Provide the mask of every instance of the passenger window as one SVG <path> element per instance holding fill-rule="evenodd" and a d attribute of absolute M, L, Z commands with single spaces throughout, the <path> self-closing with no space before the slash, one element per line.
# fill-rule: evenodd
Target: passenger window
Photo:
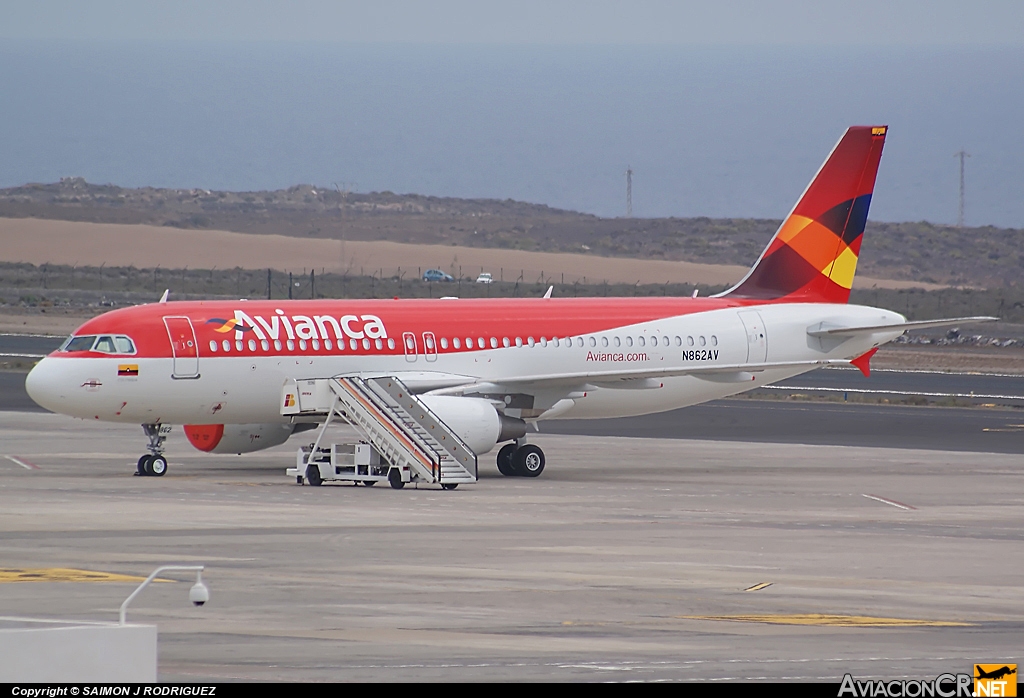
<path fill-rule="evenodd" d="M 523 341 L 521 337 L 516 337 L 515 340 L 515 344 L 518 348 L 523 346 Z"/>
<path fill-rule="evenodd" d="M 261 346 L 263 351 L 268 351 L 270 346 L 268 340 L 261 340 Z"/>
<path fill-rule="evenodd" d="M 225 352 L 229 352 L 231 346 L 229 341 L 227 340 L 223 340 L 222 343 L 222 347 Z"/>
<path fill-rule="evenodd" d="M 383 344 L 381 339 L 375 339 L 375 347 L 378 351 L 383 349 Z"/>
<path fill-rule="evenodd" d="M 275 350 L 279 352 L 282 350 L 282 342 L 279 340 L 275 340 L 274 343 Z M 339 343 L 339 349 L 343 348 L 343 344 Z M 328 349 L 330 349 L 330 346 L 328 346 Z M 328 339 L 328 343 L 329 345 L 329 341 Z"/>
<path fill-rule="evenodd" d="M 394 339 L 392 338 L 388 338 L 387 344 L 389 349 L 393 351 L 396 347 L 396 344 Z"/>
<path fill-rule="evenodd" d="M 601 339 L 602 346 L 607 348 L 609 344 L 607 336 L 603 336 Z"/>
<path fill-rule="evenodd" d="M 694 340 L 692 336 L 687 336 L 687 345 L 690 346 L 694 346 Z"/>
<path fill-rule="evenodd" d="M 700 336 L 699 339 L 699 345 L 701 346 L 705 346 L 706 344 L 706 340 L 704 336 Z"/>
<path fill-rule="evenodd" d="M 650 340 L 651 344 L 651 346 L 657 346 L 658 344 L 658 340 L 656 336 L 652 336 Z"/>
<path fill-rule="evenodd" d="M 626 342 L 626 346 L 628 347 L 632 347 L 633 345 L 633 338 L 630 336 L 626 336 L 625 340 Z"/>
<path fill-rule="evenodd" d="M 326 339 L 324 343 L 325 350 L 329 351 L 333 348 L 332 340 Z M 280 348 L 280 342 L 275 340 L 275 347 L 278 351 Z"/>
<path fill-rule="evenodd" d="M 484 338 L 483 337 L 479 337 L 477 341 L 477 344 L 480 349 L 482 349 L 486 348 L 486 343 Z"/>
<path fill-rule="evenodd" d="M 713 335 L 711 337 L 711 345 L 713 346 L 717 346 L 718 344 L 717 336 Z"/>
<path fill-rule="evenodd" d="M 621 342 L 620 337 L 616 336 L 613 339 L 613 343 L 615 347 L 619 347 L 621 346 Z"/>
<path fill-rule="evenodd" d="M 217 340 L 210 340 L 209 344 L 211 352 L 217 352 L 218 350 L 218 345 L 216 341 Z"/>
<path fill-rule="evenodd" d="M 456 337 L 452 339 L 453 343 L 453 347 L 456 349 L 460 349 L 461 347 L 461 342 L 460 338 Z"/>
<path fill-rule="evenodd" d="M 557 347 L 560 346 L 559 340 L 556 336 L 554 339 L 553 337 L 551 341 L 553 345 L 553 346 Z"/>
<path fill-rule="evenodd" d="M 369 339 L 365 338 L 362 341 L 363 349 L 368 351 L 371 347 Z M 300 341 L 300 348 L 305 349 L 304 341 Z M 412 345 L 415 347 L 415 344 Z"/>
<path fill-rule="evenodd" d="M 591 336 L 590 338 L 589 336 L 589 343 L 591 347 L 596 347 L 597 343 L 597 341 L 595 337 Z"/>
<path fill-rule="evenodd" d="M 251 339 L 249 340 L 248 341 L 248 348 L 250 352 L 254 352 L 256 349 L 256 344 L 255 340 Z"/>
<path fill-rule="evenodd" d="M 474 345 L 473 339 L 467 337 L 465 341 L 465 345 L 467 349 L 472 349 Z"/>
<path fill-rule="evenodd" d="M 578 347 L 583 347 L 584 345 L 584 341 L 582 337 L 577 337 L 576 339 L 576 343 Z"/>
<path fill-rule="evenodd" d="M 531 336 L 527 338 L 527 344 L 531 347 L 535 346 L 535 341 L 533 337 Z"/>
<path fill-rule="evenodd" d="M 638 346 L 642 346 L 641 347 L 645 346 L 645 339 L 643 336 L 639 336 L 637 339 Z"/>
<path fill-rule="evenodd" d="M 542 336 L 540 339 L 540 343 L 542 347 L 546 347 L 547 345 L 547 340 L 546 338 Z"/>
<path fill-rule="evenodd" d="M 681 346 L 682 344 L 682 339 L 679 335 L 675 336 L 675 345 L 677 346 Z"/>
<path fill-rule="evenodd" d="M 447 349 L 448 347 L 448 342 L 447 338 L 441 338 L 440 343 L 441 348 L 443 349 Z"/>

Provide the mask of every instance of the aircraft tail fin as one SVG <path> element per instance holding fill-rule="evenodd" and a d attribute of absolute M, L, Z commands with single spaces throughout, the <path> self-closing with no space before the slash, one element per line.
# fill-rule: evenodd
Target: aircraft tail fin
<path fill-rule="evenodd" d="M 796 301 L 842 303 L 848 302 L 878 167 L 888 126 L 855 126 L 847 129 L 751 270 L 738 284 L 721 295 L 767 300 L 783 298 Z"/>

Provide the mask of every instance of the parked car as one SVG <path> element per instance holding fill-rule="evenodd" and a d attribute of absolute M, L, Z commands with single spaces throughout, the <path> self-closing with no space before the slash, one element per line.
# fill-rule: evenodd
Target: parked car
<path fill-rule="evenodd" d="M 433 282 L 437 281 L 442 282 L 453 282 L 454 278 L 450 275 L 438 269 L 429 269 L 424 272 L 422 277 L 424 281 Z"/>
<path fill-rule="evenodd" d="M 493 282 L 492 274 L 487 272 L 483 272 L 479 274 L 476 280 L 476 283 L 484 283 L 489 284 Z"/>

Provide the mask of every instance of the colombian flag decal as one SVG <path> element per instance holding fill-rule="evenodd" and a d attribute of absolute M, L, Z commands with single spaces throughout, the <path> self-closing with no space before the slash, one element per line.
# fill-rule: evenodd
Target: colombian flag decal
<path fill-rule="evenodd" d="M 139 374 L 138 364 L 120 364 L 118 367 L 118 377 L 137 377 Z"/>

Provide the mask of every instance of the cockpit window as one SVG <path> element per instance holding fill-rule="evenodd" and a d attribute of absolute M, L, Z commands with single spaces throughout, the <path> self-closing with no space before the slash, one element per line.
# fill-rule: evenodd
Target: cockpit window
<path fill-rule="evenodd" d="M 75 337 L 73 336 L 68 339 L 62 347 L 61 351 L 71 352 L 74 351 L 87 351 L 91 349 L 96 340 L 96 336 L 81 336 Z"/>
<path fill-rule="evenodd" d="M 91 336 L 72 336 L 61 346 L 60 351 L 64 352 L 87 351 L 91 350 L 97 352 L 111 354 L 131 355 L 136 353 L 135 345 L 129 337 L 120 335 L 116 336 L 105 335 L 101 336 L 89 335 Z"/>
<path fill-rule="evenodd" d="M 109 336 L 101 336 L 97 341 L 93 349 L 94 351 L 104 353 L 115 353 L 116 351 L 114 344 L 113 338 Z"/>

